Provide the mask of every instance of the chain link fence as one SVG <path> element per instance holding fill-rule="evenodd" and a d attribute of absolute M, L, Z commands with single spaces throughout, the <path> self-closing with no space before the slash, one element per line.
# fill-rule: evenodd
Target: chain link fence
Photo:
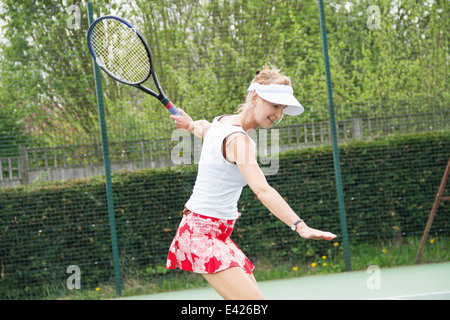
<path fill-rule="evenodd" d="M 0 297 L 4 299 L 43 299 L 118 294 L 114 279 L 110 223 L 92 60 L 85 42 L 88 26 L 87 1 L 0 1 Z M 161 84 L 171 100 L 197 120 L 233 113 L 245 98 L 245 91 L 256 70 L 265 65 L 278 66 L 292 81 L 295 93 L 306 109 L 300 117 L 286 117 L 276 127 L 254 133 L 260 165 L 266 169 L 267 179 L 310 226 L 337 232 L 338 238 L 329 244 L 300 240 L 266 210 L 246 187 L 238 204 L 242 213 L 232 237 L 254 263 L 256 279 L 280 278 L 308 274 L 345 271 L 344 255 L 335 182 L 318 7 L 316 1 L 265 0 L 203 1 L 128 1 L 94 1 L 94 18 L 113 13 L 134 23 L 150 44 Z M 373 264 L 381 267 L 416 263 L 414 259 L 450 155 L 450 114 L 448 90 L 448 2 L 433 0 L 423 1 L 369 1 L 324 2 L 336 121 L 352 269 L 364 269 Z M 154 98 L 102 75 L 111 168 L 120 273 L 123 294 L 172 290 L 205 284 L 201 277 L 165 268 L 166 254 L 195 181 L 201 142 L 175 130 L 167 112 Z M 449 261 L 449 201 L 441 201 L 423 252 L 423 261 Z"/>

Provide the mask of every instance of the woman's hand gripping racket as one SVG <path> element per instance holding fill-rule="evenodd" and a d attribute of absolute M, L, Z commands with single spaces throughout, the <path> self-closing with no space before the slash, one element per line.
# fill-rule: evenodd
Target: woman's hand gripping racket
<path fill-rule="evenodd" d="M 164 93 L 157 78 L 154 68 L 150 49 L 146 41 L 133 25 L 120 17 L 110 16 L 101 17 L 93 22 L 88 31 L 87 38 L 88 46 L 91 54 L 101 69 L 114 79 L 122 83 L 138 88 L 151 95 L 159 99 L 164 106 L 174 115 L 181 115 L 177 109 L 170 101 Z M 141 85 L 141 84 L 147 80 L 151 75 L 158 91 L 157 93 Z"/>

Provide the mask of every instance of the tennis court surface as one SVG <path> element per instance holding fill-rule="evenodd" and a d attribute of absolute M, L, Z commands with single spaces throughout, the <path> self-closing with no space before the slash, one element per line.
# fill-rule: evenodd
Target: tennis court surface
<path fill-rule="evenodd" d="M 363 300 L 370 299 L 393 300 L 450 300 L 450 261 L 445 263 L 429 264 L 389 268 L 382 268 L 377 271 L 355 271 L 324 275 L 307 276 L 296 278 L 258 282 L 261 290 L 266 298 L 270 300 Z M 211 287 L 203 288 L 121 298 L 125 300 L 221 300 L 221 298 Z"/>

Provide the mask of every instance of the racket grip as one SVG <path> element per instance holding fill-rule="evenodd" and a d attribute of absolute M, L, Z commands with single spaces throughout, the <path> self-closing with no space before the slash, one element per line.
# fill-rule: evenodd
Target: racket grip
<path fill-rule="evenodd" d="M 169 101 L 165 106 L 171 114 L 179 116 L 181 116 L 181 114 L 175 106 Z"/>

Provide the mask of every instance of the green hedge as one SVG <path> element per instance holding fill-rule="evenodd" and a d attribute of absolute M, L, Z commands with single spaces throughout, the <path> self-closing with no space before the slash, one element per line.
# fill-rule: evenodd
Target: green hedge
<path fill-rule="evenodd" d="M 0 259 L 1 265 L 0 298 L 39 297 L 66 291 L 67 267 L 74 264 L 80 267 L 83 288 L 93 288 L 102 283 L 110 281 L 113 273 L 105 185 L 101 176 L 96 178 L 0 189 Z M 426 222 L 450 154 L 450 136 L 447 132 L 385 138 L 369 142 L 359 142 L 340 146 L 340 153 L 349 236 L 351 245 L 392 241 L 398 242 L 407 236 L 420 237 Z M 133 172 L 121 172 L 113 175 L 113 189 L 122 276 L 126 278 L 134 275 L 157 276 L 166 274 L 164 267 L 168 248 L 176 230 L 184 203 L 191 194 L 196 175 L 196 166 L 157 169 L 146 169 Z M 268 176 L 268 180 L 310 226 L 329 230 L 341 235 L 337 205 L 332 151 L 330 146 L 284 152 L 280 156 L 280 169 L 276 175 Z M 280 259 L 293 259 L 291 252 L 298 252 L 297 258 L 308 251 L 327 250 L 332 244 L 320 241 L 302 241 L 282 223 L 268 213 L 247 186 L 239 203 L 242 216 L 237 223 L 232 238 L 253 261 L 265 260 L 275 262 Z M 443 237 L 449 237 L 450 204 L 442 202 L 431 231 Z"/>
<path fill-rule="evenodd" d="M 405 237 L 421 237 L 431 209 L 447 163 L 450 156 L 450 136 L 447 132 L 405 136 L 394 136 L 370 142 L 355 142 L 340 146 L 340 158 L 350 245 L 389 242 L 399 245 Z M 338 209 L 332 151 L 331 146 L 284 152 L 280 158 L 280 170 L 277 175 L 268 177 L 269 183 L 277 189 L 293 208 L 310 226 L 332 231 L 340 235 L 341 231 Z M 299 242 L 296 236 L 289 233 L 284 225 L 275 219 L 267 219 L 267 211 L 257 201 L 251 191 L 247 189 L 243 194 L 241 205 L 245 206 L 243 239 L 254 239 L 248 245 L 253 247 L 247 253 L 256 257 L 263 255 L 270 257 L 274 260 L 291 258 L 293 250 L 303 255 L 308 251 L 329 252 L 330 244 L 326 242 Z M 442 202 L 433 224 L 432 234 L 449 237 L 450 202 Z M 340 236 L 335 241 L 343 241 Z"/>

